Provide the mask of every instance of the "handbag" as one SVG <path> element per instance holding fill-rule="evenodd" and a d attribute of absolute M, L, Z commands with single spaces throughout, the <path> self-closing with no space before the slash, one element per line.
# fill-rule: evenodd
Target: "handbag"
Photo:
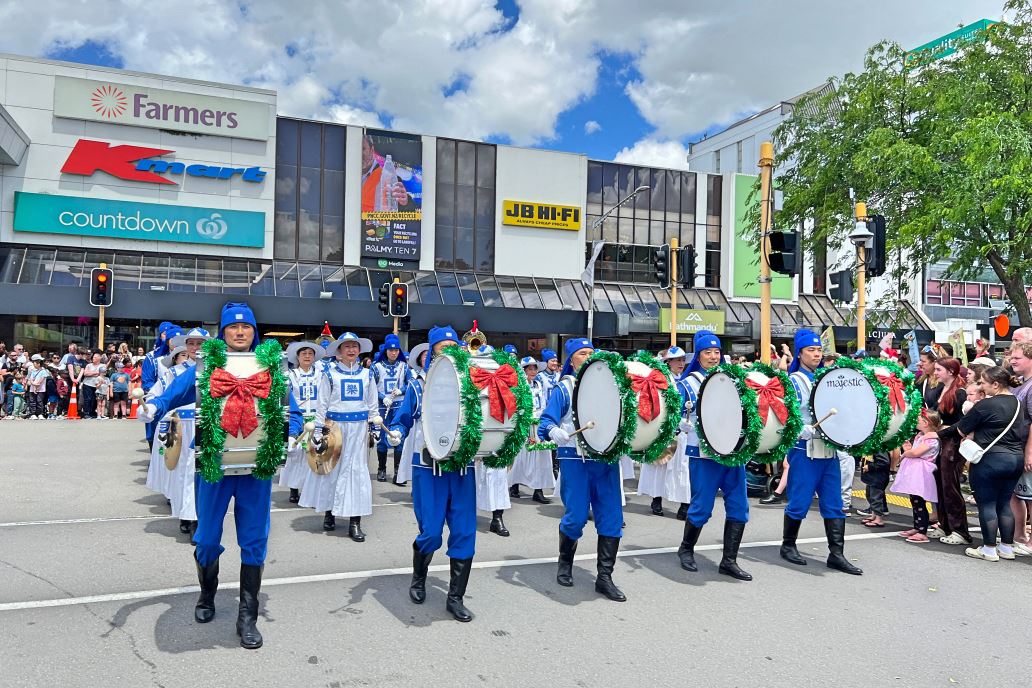
<path fill-rule="evenodd" d="M 972 464 L 976 464 L 981 461 L 985 454 L 1007 434 L 1016 421 L 1021 412 L 1022 406 L 1020 402 L 1017 402 L 1014 416 L 1002 433 L 993 440 L 988 447 L 983 449 L 978 443 L 971 439 L 966 438 L 960 443 L 959 452 L 966 460 Z"/>

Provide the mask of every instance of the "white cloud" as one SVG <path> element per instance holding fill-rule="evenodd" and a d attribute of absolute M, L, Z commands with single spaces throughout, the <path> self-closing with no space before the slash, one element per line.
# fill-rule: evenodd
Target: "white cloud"
<path fill-rule="evenodd" d="M 588 120 L 584 125 L 584 133 L 588 135 L 594 134 L 602 129 L 602 126 L 596 121 L 592 120 Z"/>
<path fill-rule="evenodd" d="M 614 161 L 619 162 L 666 168 L 687 169 L 687 147 L 678 141 L 670 140 L 658 140 L 651 138 L 646 138 L 636 142 L 633 146 L 623 148 L 614 157 Z"/>

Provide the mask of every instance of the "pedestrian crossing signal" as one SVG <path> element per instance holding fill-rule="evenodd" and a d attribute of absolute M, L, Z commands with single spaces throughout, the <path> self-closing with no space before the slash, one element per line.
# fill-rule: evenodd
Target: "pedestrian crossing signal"
<path fill-rule="evenodd" d="M 90 304 L 96 307 L 107 307 L 112 305 L 113 289 L 113 270 L 106 268 L 93 268 L 91 271 Z"/>

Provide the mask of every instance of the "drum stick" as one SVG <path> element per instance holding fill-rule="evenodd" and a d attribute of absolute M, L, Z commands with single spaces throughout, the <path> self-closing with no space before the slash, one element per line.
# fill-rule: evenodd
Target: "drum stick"
<path fill-rule="evenodd" d="M 811 426 L 816 429 L 822 423 L 838 413 L 837 408 L 831 408 L 825 416 Z"/>
<path fill-rule="evenodd" d="M 594 420 L 586 422 L 583 427 L 576 430 L 570 433 L 570 437 L 572 437 L 587 430 L 593 429 L 596 424 Z"/>
<path fill-rule="evenodd" d="M 380 415 L 376 415 L 370 418 L 370 422 L 374 425 L 385 430 L 392 438 L 398 437 L 401 434 L 395 431 L 391 431 L 388 426 L 384 423 L 384 419 Z"/>

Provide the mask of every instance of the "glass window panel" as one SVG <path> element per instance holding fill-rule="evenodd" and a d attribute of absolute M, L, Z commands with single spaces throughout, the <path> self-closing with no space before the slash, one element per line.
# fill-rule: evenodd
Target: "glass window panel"
<path fill-rule="evenodd" d="M 545 278 L 535 278 L 535 282 L 544 308 L 552 310 L 562 310 L 562 301 L 553 280 Z"/>
<path fill-rule="evenodd" d="M 720 224 L 708 224 L 706 228 L 706 238 L 707 244 L 713 243 L 719 246 L 720 238 Z"/>
<path fill-rule="evenodd" d="M 319 218 L 318 213 L 311 214 L 302 209 L 300 216 L 298 239 L 298 260 L 318 261 L 320 256 L 319 245 L 320 235 Z"/>
<path fill-rule="evenodd" d="M 421 273 L 416 279 L 415 284 L 419 295 L 420 303 L 427 304 L 440 304 L 443 302 L 439 286 L 438 286 L 435 273 Z"/>
<path fill-rule="evenodd" d="M 605 218 L 601 227 L 601 235 L 603 240 L 607 242 L 616 242 L 619 240 L 618 223 L 618 219 L 612 216 Z"/>
<path fill-rule="evenodd" d="M 84 268 L 84 261 L 85 255 L 83 251 L 66 251 L 58 250 L 53 269 L 51 284 L 59 286 L 79 286 L 84 275 L 89 272 Z M 17 260 L 20 267 L 21 258 Z"/>
<path fill-rule="evenodd" d="M 273 265 L 275 283 L 276 295 L 282 297 L 299 297 L 298 272 L 296 263 L 276 261 Z"/>
<path fill-rule="evenodd" d="M 54 249 L 41 250 L 39 249 L 28 249 L 19 277 L 19 283 L 24 284 L 46 284 L 46 280 L 49 267 L 52 263 L 54 254 Z"/>
<path fill-rule="evenodd" d="M 695 224 L 697 174 L 688 172 L 684 172 L 680 174 L 681 194 L 681 223 Z"/>
<path fill-rule="evenodd" d="M 494 215 L 495 205 L 494 189 L 482 187 L 477 187 L 475 193 L 476 206 L 475 211 L 475 225 L 478 230 L 483 230 L 494 234 L 495 217 Z M 463 224 L 465 223 L 459 222 L 456 224 Z"/>
<path fill-rule="evenodd" d="M 637 295 L 641 301 L 644 314 L 644 317 L 658 318 L 660 306 L 655 297 L 653 290 L 650 288 L 638 288 Z"/>
<path fill-rule="evenodd" d="M 646 219 L 635 218 L 633 221 L 634 225 L 634 230 L 632 242 L 636 244 L 643 244 L 647 245 L 651 243 L 649 229 L 651 228 L 646 214 Z"/>
<path fill-rule="evenodd" d="M 488 144 L 477 144 L 477 162 L 476 185 L 482 187 L 487 187 L 493 189 L 495 186 L 495 164 L 496 150 L 495 146 Z"/>
<path fill-rule="evenodd" d="M 476 174 L 476 144 L 470 142 L 460 141 L 457 144 L 457 167 L 456 172 L 457 176 L 456 183 L 462 185 L 475 186 Z"/>
<path fill-rule="evenodd" d="M 343 218 L 339 216 L 334 216 L 324 215 L 322 219 L 322 243 L 321 260 L 333 263 L 343 263 Z"/>
<path fill-rule="evenodd" d="M 319 292 L 323 291 L 322 272 L 322 266 L 315 264 L 299 264 L 298 269 L 300 280 L 300 292 L 302 297 L 319 298 Z"/>
<path fill-rule="evenodd" d="M 438 223 L 435 228 L 435 266 L 438 268 L 449 268 L 453 266 L 454 260 L 454 246 L 455 230 L 453 226 Z"/>
<path fill-rule="evenodd" d="M 297 160 L 298 152 L 297 140 L 298 130 L 298 122 L 293 120 L 277 118 L 277 126 L 276 157 L 277 169 L 281 164 L 290 165 L 295 165 Z"/>
<path fill-rule="evenodd" d="M 436 163 L 438 184 L 455 184 L 455 154 L 456 145 L 454 141 L 440 138 L 437 141 L 437 158 Z"/>
<path fill-rule="evenodd" d="M 301 122 L 301 129 L 300 166 L 305 167 L 317 169 L 321 167 L 321 157 L 322 143 L 321 139 L 322 125 L 318 123 L 310 122 Z"/>
<path fill-rule="evenodd" d="M 709 288 L 720 288 L 720 255 L 719 251 L 712 251 L 706 250 L 706 264 L 705 268 L 706 274 L 705 286 Z"/>
<path fill-rule="evenodd" d="M 586 235 L 586 241 L 589 247 L 593 241 L 600 240 L 601 238 L 601 226 L 595 226 L 600 215 L 588 215 L 585 217 Z"/>
<path fill-rule="evenodd" d="M 678 221 L 680 208 L 680 193 L 681 189 L 680 180 L 681 173 L 671 170 L 665 170 L 661 176 L 661 181 L 663 188 L 665 219 L 669 221 Z M 653 204 L 653 218 L 656 218 L 657 205 Z"/>
<path fill-rule="evenodd" d="M 343 171 L 345 168 L 345 153 L 346 127 L 327 124 L 323 126 L 323 134 L 324 138 L 323 145 L 323 167 L 327 170 L 334 170 Z"/>
<path fill-rule="evenodd" d="M 613 307 L 603 286 L 596 283 L 594 286 L 594 310 L 597 312 L 613 312 Z"/>
<path fill-rule="evenodd" d="M 587 186 L 587 214 L 601 215 L 602 211 L 603 164 L 598 162 L 589 161 L 588 165 Z"/>
<path fill-rule="evenodd" d="M 611 281 L 617 279 L 617 272 L 618 256 L 620 248 L 617 244 L 611 243 L 605 243 L 596 263 L 596 277 L 604 281 Z"/>
<path fill-rule="evenodd" d="M 116 257 L 116 262 L 113 267 L 114 275 L 114 280 L 116 288 L 120 288 L 138 290 L 140 286 L 142 256 L 130 254 L 118 254 Z"/>
<path fill-rule="evenodd" d="M 635 216 L 639 218 L 648 218 L 649 211 L 651 190 L 640 193 L 636 196 L 633 203 L 635 210 Z M 648 168 L 636 168 L 636 173 L 634 185 L 631 191 L 642 186 L 650 186 L 651 182 L 651 170 Z"/>
<path fill-rule="evenodd" d="M 332 293 L 334 299 L 348 299 L 347 285 L 343 282 L 345 273 L 344 268 L 337 266 L 323 264 L 321 268 L 323 285 L 323 289 Z"/>
<path fill-rule="evenodd" d="M 472 302 L 478 305 L 483 305 L 483 299 L 478 288 L 475 275 L 468 273 L 459 273 L 455 275 L 456 282 L 460 290 L 461 296 L 463 302 Z"/>
<path fill-rule="evenodd" d="M 529 309 L 540 309 L 544 308 L 542 300 L 538 293 L 533 279 L 528 277 L 515 277 L 516 286 L 520 294 L 525 307 Z"/>
<path fill-rule="evenodd" d="M 275 207 L 276 219 L 274 225 L 274 252 L 277 257 L 295 258 L 297 187 L 298 183 L 297 168 L 292 166 L 283 166 L 277 165 L 276 174 L 275 199 Z"/>
<path fill-rule="evenodd" d="M 458 287 L 455 273 L 448 271 L 438 271 L 436 275 L 443 299 L 444 305 L 463 305 L 463 296 Z"/>
<path fill-rule="evenodd" d="M 523 304 L 514 279 L 510 277 L 496 276 L 496 281 L 505 307 L 514 308 L 522 308 Z"/>
<path fill-rule="evenodd" d="M 228 294 L 249 294 L 249 278 L 247 261 L 241 260 L 233 260 L 225 259 L 222 264 L 222 292 Z"/>
<path fill-rule="evenodd" d="M 349 300 L 358 301 L 372 301 L 373 299 L 368 273 L 364 268 L 354 268 L 346 273 L 344 280 L 347 284 Z"/>
<path fill-rule="evenodd" d="M 296 249 L 297 229 L 296 216 L 294 212 L 276 212 L 274 223 L 274 256 L 279 259 L 296 259 Z"/>
<path fill-rule="evenodd" d="M 580 282 L 565 280 L 556 280 L 560 295 L 564 304 L 572 306 L 576 310 L 586 310 L 586 295 Z"/>
<path fill-rule="evenodd" d="M 619 166 L 611 163 L 604 163 L 602 167 L 602 196 L 603 212 L 614 206 L 620 199 L 618 186 Z"/>
<path fill-rule="evenodd" d="M 668 170 L 659 170 L 653 169 L 651 172 L 651 178 L 649 183 L 652 189 L 647 193 L 649 196 L 649 203 L 651 211 L 651 218 L 654 220 L 663 220 L 665 207 L 665 194 L 666 190 L 665 181 L 667 177 Z"/>
<path fill-rule="evenodd" d="M 456 186 L 456 206 L 455 211 L 456 215 L 455 224 L 457 227 L 470 228 L 474 227 L 474 207 L 475 191 L 474 187 Z"/>
<path fill-rule="evenodd" d="M 993 299 L 1003 299 L 1003 289 L 1001 285 L 988 285 L 988 298 Z"/>
<path fill-rule="evenodd" d="M 719 224 L 719 219 L 722 213 L 721 203 L 722 179 L 719 175 L 707 175 L 707 222 L 710 224 Z"/>
<path fill-rule="evenodd" d="M 474 266 L 474 254 L 473 227 L 456 227 L 455 232 L 455 246 L 454 269 L 459 270 L 472 270 Z"/>
<path fill-rule="evenodd" d="M 169 279 L 168 290 L 180 292 L 194 292 L 196 287 L 196 260 L 192 257 L 187 258 L 181 257 L 171 257 L 169 267 Z"/>
<path fill-rule="evenodd" d="M 645 308 L 638 296 L 636 287 L 628 286 L 620 287 L 621 293 L 628 307 L 632 317 L 643 318 L 648 317 L 649 313 Z"/>
<path fill-rule="evenodd" d="M 482 296 L 484 305 L 488 307 L 500 307 L 504 305 L 494 277 L 490 275 L 479 275 L 477 279 Z"/>
<path fill-rule="evenodd" d="M 85 257 L 85 274 L 88 275 L 90 270 L 94 267 L 99 267 L 101 263 L 106 263 L 111 266 L 114 262 L 114 251 L 95 251 L 87 250 Z"/>
<path fill-rule="evenodd" d="M 495 238 L 493 229 L 477 228 L 475 231 L 475 270 L 479 272 L 484 272 L 488 273 L 493 272 L 494 266 L 494 246 Z"/>
<path fill-rule="evenodd" d="M 0 283 L 12 283 L 16 281 L 17 275 L 25 249 L 0 246 Z"/>
<path fill-rule="evenodd" d="M 628 197 L 635 187 L 635 168 L 621 165 L 618 170 L 618 194 L 617 203 Z M 621 206 L 617 212 L 618 216 L 623 217 L 633 217 L 634 207 L 633 202 L 628 202 Z"/>
<path fill-rule="evenodd" d="M 169 256 L 143 256 L 140 286 L 140 290 L 148 290 L 154 287 L 167 288 L 169 279 Z M 60 265 L 62 252 L 58 251 L 58 265 Z M 56 285 L 58 275 L 55 268 L 54 282 Z"/>
<path fill-rule="evenodd" d="M 222 264 L 220 259 L 201 258 L 197 260 L 196 277 L 196 291 L 202 293 L 221 293 L 223 280 L 222 273 Z"/>
<path fill-rule="evenodd" d="M 435 213 L 436 221 L 436 225 L 445 225 L 449 226 L 455 224 L 455 186 L 451 184 L 438 183 L 437 187 L 436 208 Z"/>
<path fill-rule="evenodd" d="M 312 169 L 302 168 L 299 180 L 299 185 L 300 207 L 301 211 L 307 211 L 309 214 L 317 217 L 321 213 L 320 171 L 317 169 Z"/>
<path fill-rule="evenodd" d="M 335 171 L 327 170 L 323 172 L 323 201 L 322 212 L 329 215 L 343 215 L 344 199 L 344 172 L 340 171 Z"/>

